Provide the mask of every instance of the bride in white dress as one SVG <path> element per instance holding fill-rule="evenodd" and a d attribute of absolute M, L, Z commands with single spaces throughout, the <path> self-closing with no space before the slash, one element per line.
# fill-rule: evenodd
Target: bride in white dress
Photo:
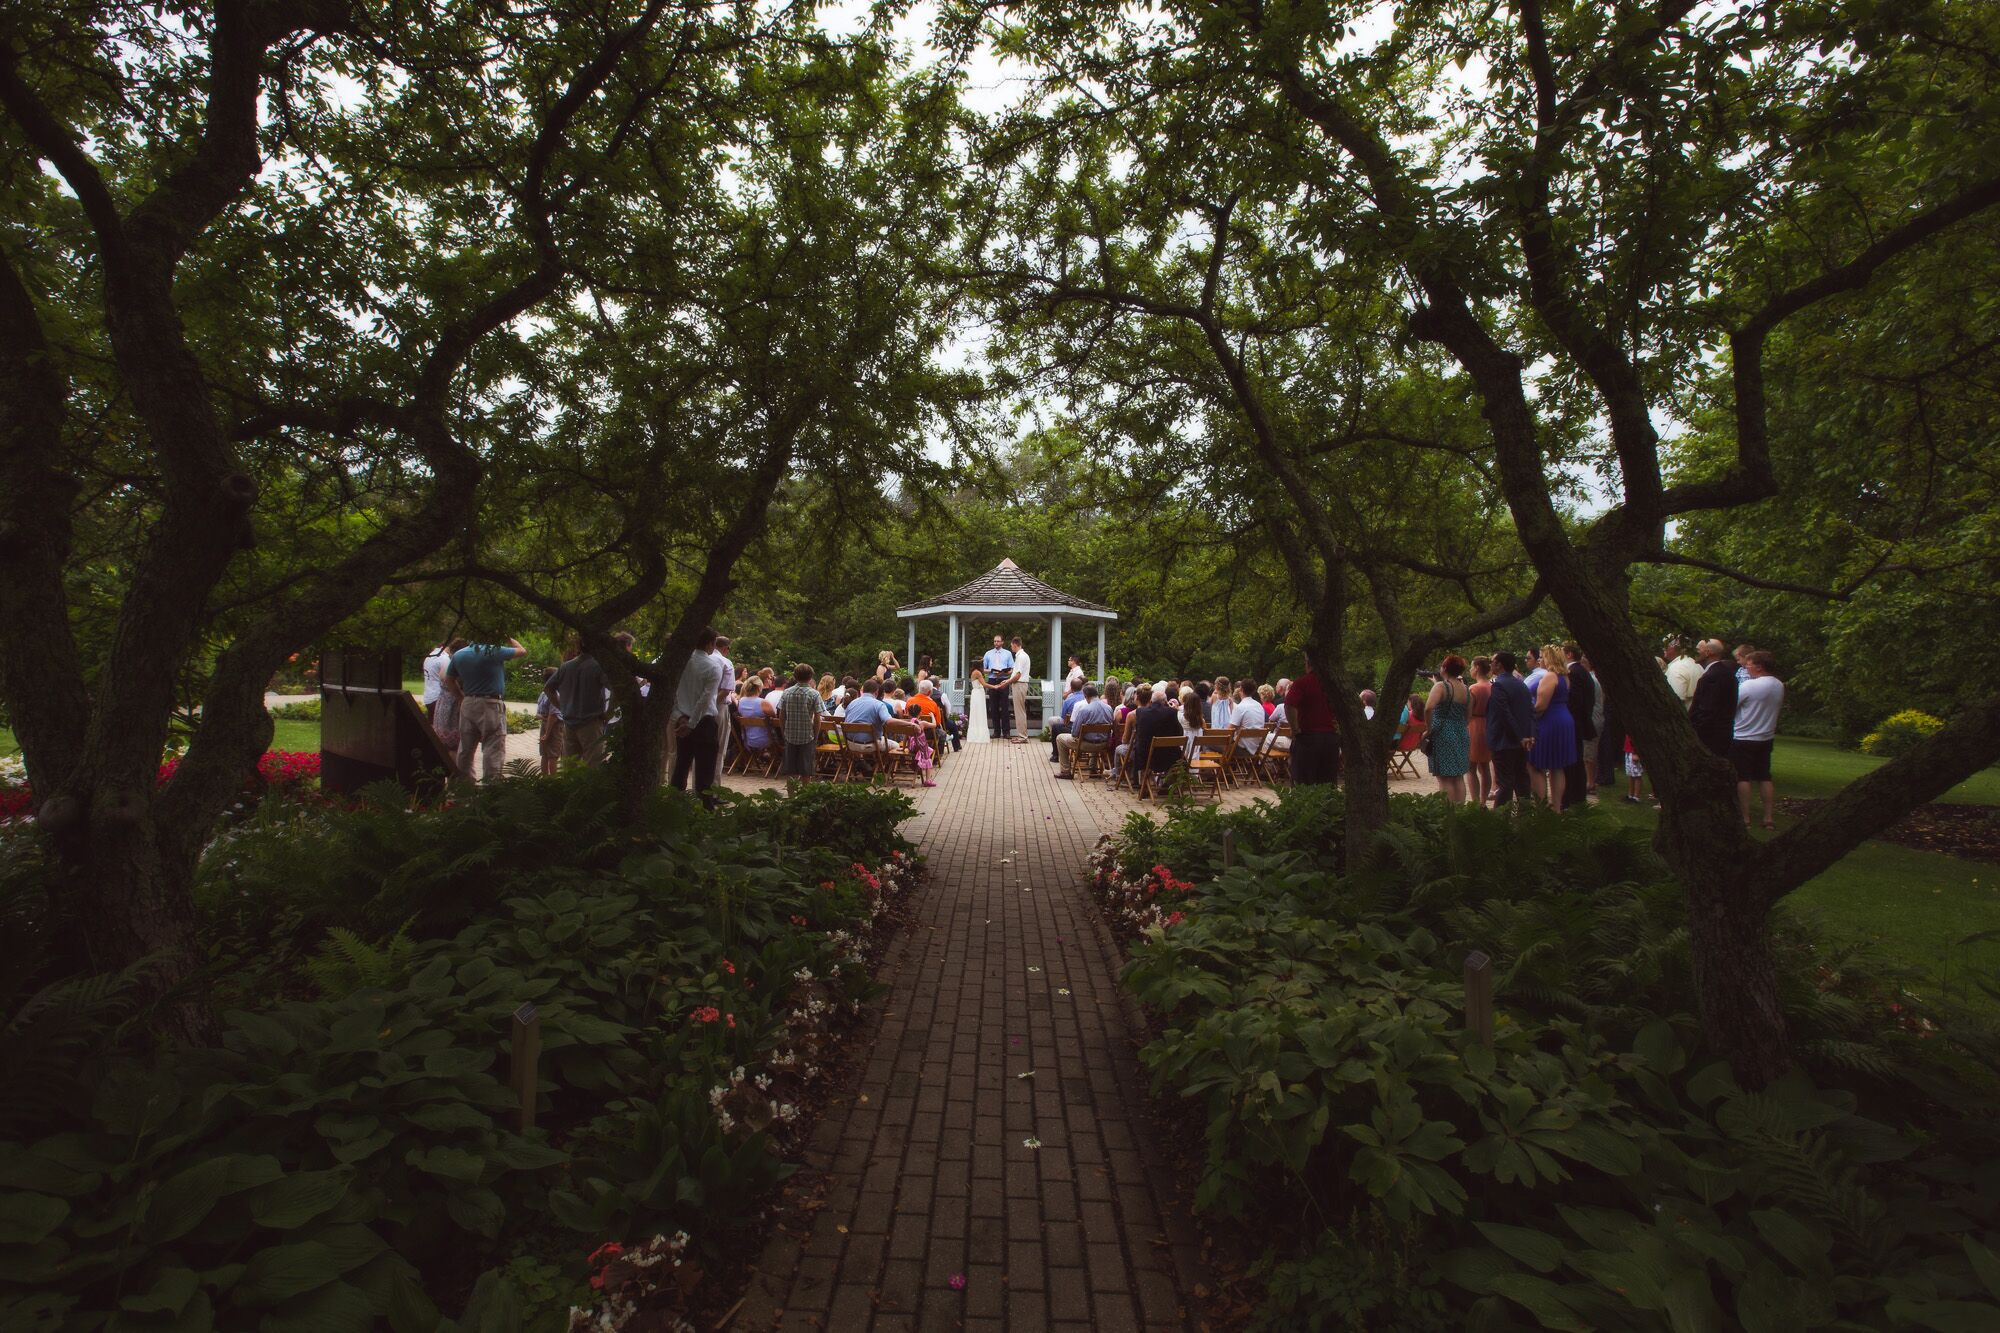
<path fill-rule="evenodd" d="M 971 673 L 967 695 L 965 739 L 966 743 L 982 743 L 990 740 L 987 707 L 987 690 L 983 671 L 976 669 Z"/>

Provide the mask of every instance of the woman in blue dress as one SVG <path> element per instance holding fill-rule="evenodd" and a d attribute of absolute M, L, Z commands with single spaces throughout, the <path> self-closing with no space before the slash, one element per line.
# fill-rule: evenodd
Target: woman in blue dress
<path fill-rule="evenodd" d="M 1529 752 L 1529 762 L 1537 775 L 1537 792 L 1556 810 L 1562 809 L 1565 769 L 1578 761 L 1580 753 L 1573 719 L 1568 706 L 1568 682 L 1562 671 L 1551 669 L 1544 674 L 1535 689 L 1535 708 L 1537 719 L 1535 742 Z M 1543 662 L 1559 662 L 1563 660 L 1558 650 L 1546 645 L 1542 650 Z"/>

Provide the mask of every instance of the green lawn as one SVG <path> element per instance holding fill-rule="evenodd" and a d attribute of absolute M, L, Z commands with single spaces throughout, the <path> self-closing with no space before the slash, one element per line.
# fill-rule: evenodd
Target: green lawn
<path fill-rule="evenodd" d="M 1888 955 L 1924 973 L 1954 997 L 1992 1007 L 1967 985 L 1968 974 L 1976 971 L 1991 980 L 2000 977 L 2000 942 L 1961 946 L 1956 942 L 1975 932 L 2000 929 L 2000 866 L 1871 840 L 1786 899 L 1788 906 L 1823 923 L 1830 932 L 1870 941 Z M 1773 773 L 1779 796 L 1824 797 L 1883 762 L 1821 741 L 1781 738 L 1774 753 Z M 1955 803 L 2000 804 L 2000 770 L 1987 769 L 1942 798 Z M 1650 828 L 1657 818 L 1652 806 L 1629 806 L 1615 799 L 1599 807 L 1620 822 Z M 1781 831 L 1795 821 L 1781 813 L 1777 818 Z"/>
<path fill-rule="evenodd" d="M 4 727 L 0 727 L 0 757 L 11 756 L 19 752 L 19 745 L 11 729 Z"/>
<path fill-rule="evenodd" d="M 320 748 L 321 726 L 317 721 L 303 721 L 274 720 L 274 736 L 268 748 L 278 751 L 298 752 L 303 751 L 317 752 Z"/>

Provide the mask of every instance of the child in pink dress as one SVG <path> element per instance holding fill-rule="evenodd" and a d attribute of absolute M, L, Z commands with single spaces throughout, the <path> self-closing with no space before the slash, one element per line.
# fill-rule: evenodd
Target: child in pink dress
<path fill-rule="evenodd" d="M 937 785 L 931 775 L 933 764 L 933 753 L 926 728 L 920 727 L 909 739 L 909 748 L 919 772 L 922 787 L 933 787 Z"/>

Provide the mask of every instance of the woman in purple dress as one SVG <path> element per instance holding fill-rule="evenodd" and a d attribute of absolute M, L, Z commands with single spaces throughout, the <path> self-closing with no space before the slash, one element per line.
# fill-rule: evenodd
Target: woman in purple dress
<path fill-rule="evenodd" d="M 1578 761 L 1580 753 L 1573 719 L 1568 706 L 1568 682 L 1562 670 L 1550 670 L 1543 674 L 1535 689 L 1536 732 L 1534 745 L 1529 750 L 1529 763 L 1538 775 L 1537 792 L 1556 810 L 1562 809 L 1565 769 Z M 1554 647 L 1543 647 L 1541 660 L 1559 662 L 1563 658 Z"/>

